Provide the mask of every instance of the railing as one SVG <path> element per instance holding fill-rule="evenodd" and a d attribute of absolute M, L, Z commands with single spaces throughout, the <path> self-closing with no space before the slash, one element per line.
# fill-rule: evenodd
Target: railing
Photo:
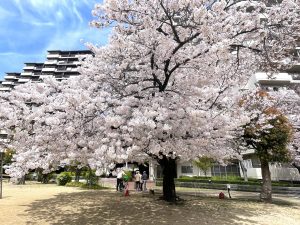
<path fill-rule="evenodd" d="M 192 182 L 182 182 L 176 181 L 175 184 L 176 187 L 181 187 L 199 189 L 210 189 L 227 190 L 227 184 L 225 183 L 219 184 L 221 183 L 212 183 Z M 234 191 L 258 192 L 262 191 L 261 190 L 261 185 L 257 184 L 258 185 L 251 184 L 253 185 L 241 184 L 230 184 L 230 189 Z M 300 195 L 300 187 L 294 187 L 276 186 L 272 186 L 272 192 L 274 193 L 278 193 L 295 194 Z M 162 181 L 158 180 L 156 182 L 156 186 L 162 186 Z"/>

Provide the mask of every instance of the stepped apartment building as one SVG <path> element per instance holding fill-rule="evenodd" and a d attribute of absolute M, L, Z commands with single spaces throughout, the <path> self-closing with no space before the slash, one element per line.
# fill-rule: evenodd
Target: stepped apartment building
<path fill-rule="evenodd" d="M 7 73 L 3 81 L 0 81 L 0 91 L 10 92 L 15 86 L 25 83 L 29 81 L 34 82 L 41 82 L 44 76 L 52 76 L 59 80 L 67 79 L 70 77 L 79 75 L 78 68 L 81 64 L 81 59 L 88 55 L 92 55 L 92 52 L 88 50 L 64 51 L 58 50 L 50 50 L 48 52 L 46 61 L 42 63 L 25 63 L 25 66 L 23 68 L 23 72 L 19 73 L 16 72 L 12 73 Z M 7 142 L 7 135 L 5 131 L 0 131 L 0 146 L 6 146 Z"/>
<path fill-rule="evenodd" d="M 69 51 L 53 50 L 49 50 L 48 52 L 46 61 L 42 63 L 25 63 L 23 70 L 23 72 L 19 73 L 7 73 L 3 81 L 0 81 L 0 91 L 9 91 L 13 89 L 17 85 L 25 83 L 29 81 L 36 82 L 40 82 L 44 76 L 52 76 L 59 80 L 67 79 L 70 77 L 79 75 L 78 68 L 81 64 L 81 60 L 80 59 L 87 55 L 92 55 L 92 51 L 87 50 Z"/>

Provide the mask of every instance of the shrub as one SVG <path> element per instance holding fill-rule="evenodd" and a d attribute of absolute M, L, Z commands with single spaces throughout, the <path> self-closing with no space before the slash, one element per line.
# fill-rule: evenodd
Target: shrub
<path fill-rule="evenodd" d="M 99 178 L 100 177 L 96 176 L 95 171 L 91 170 L 87 171 L 86 171 L 84 175 L 84 177 L 89 185 L 94 185 L 98 184 Z"/>
<path fill-rule="evenodd" d="M 46 184 L 50 182 L 50 180 L 54 178 L 54 174 L 52 173 L 45 174 L 41 173 L 38 173 L 37 176 L 38 181 L 42 183 Z"/>
<path fill-rule="evenodd" d="M 70 172 L 64 172 L 60 173 L 57 177 L 57 184 L 63 186 L 72 181 L 72 177 Z"/>
<path fill-rule="evenodd" d="M 243 178 L 239 176 L 229 175 L 226 176 L 222 175 L 224 176 L 215 176 L 211 177 L 211 180 L 216 181 L 243 181 Z"/>
<path fill-rule="evenodd" d="M 127 176 L 128 180 L 128 181 L 132 181 L 132 171 L 126 170 L 124 171 L 125 175 L 123 176 Z"/>

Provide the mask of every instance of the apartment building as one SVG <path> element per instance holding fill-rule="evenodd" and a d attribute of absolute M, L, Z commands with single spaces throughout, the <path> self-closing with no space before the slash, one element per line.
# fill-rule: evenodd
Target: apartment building
<path fill-rule="evenodd" d="M 8 92 L 12 90 L 16 86 L 30 81 L 33 82 L 42 82 L 43 78 L 47 76 L 51 76 L 56 78 L 58 80 L 68 79 L 70 77 L 79 75 L 78 68 L 81 64 L 81 60 L 84 60 L 84 57 L 93 53 L 88 50 L 63 51 L 59 50 L 49 50 L 46 58 L 45 62 L 41 63 L 30 62 L 25 64 L 21 73 L 13 72 L 6 73 L 4 80 L 0 81 L 0 91 Z M 0 150 L 5 149 L 8 143 L 7 134 L 4 130 L 0 130 Z"/>
<path fill-rule="evenodd" d="M 78 68 L 81 64 L 81 59 L 84 59 L 85 56 L 93 54 L 88 50 L 63 51 L 59 50 L 49 50 L 45 62 L 41 63 L 35 63 L 31 62 L 24 65 L 22 73 L 7 73 L 3 81 L 0 81 L 0 91 L 9 91 L 13 89 L 15 85 L 23 84 L 29 81 L 34 82 L 40 82 L 46 76 L 52 76 L 59 80 L 67 79 L 70 77 L 79 75 Z"/>

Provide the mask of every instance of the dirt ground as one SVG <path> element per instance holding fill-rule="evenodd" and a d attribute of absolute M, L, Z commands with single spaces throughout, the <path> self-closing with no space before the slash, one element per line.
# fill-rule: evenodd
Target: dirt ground
<path fill-rule="evenodd" d="M 3 190 L 3 199 L 0 199 L 0 225 L 28 225 L 32 224 L 39 225 L 47 224 L 56 225 L 60 224 L 69 225 L 84 225 L 88 224 L 111 225 L 136 224 L 149 225 L 169 224 L 192 225 L 196 224 L 223 225 L 300 225 L 300 199 L 291 197 L 287 198 L 276 198 L 275 204 L 265 204 L 253 199 L 241 198 L 220 200 L 216 197 L 204 196 L 194 196 L 182 195 L 183 201 L 176 205 L 167 203 L 158 199 L 158 195 L 150 195 L 147 193 L 138 193 L 131 191 L 129 197 L 125 197 L 114 190 L 84 190 L 76 188 L 55 186 L 55 184 L 46 185 L 33 183 L 20 186 L 4 183 Z"/>

